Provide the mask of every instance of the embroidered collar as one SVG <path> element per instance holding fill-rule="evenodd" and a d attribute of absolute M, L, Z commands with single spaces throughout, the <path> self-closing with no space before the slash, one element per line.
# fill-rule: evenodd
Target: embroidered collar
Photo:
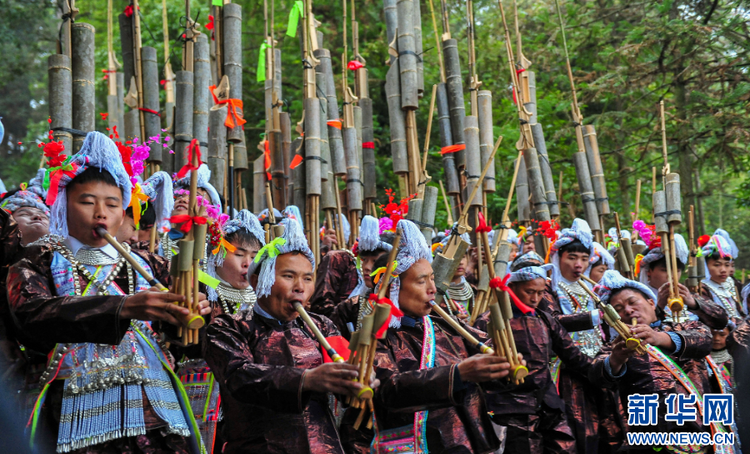
<path fill-rule="evenodd" d="M 91 247 L 84 244 L 76 238 L 69 236 L 63 241 L 70 250 L 73 256 L 76 256 L 79 250 L 84 249 L 95 251 L 99 251 L 105 254 L 109 257 L 113 259 L 118 259 L 119 255 L 115 248 L 110 244 L 105 245 L 104 247 L 98 248 Z"/>

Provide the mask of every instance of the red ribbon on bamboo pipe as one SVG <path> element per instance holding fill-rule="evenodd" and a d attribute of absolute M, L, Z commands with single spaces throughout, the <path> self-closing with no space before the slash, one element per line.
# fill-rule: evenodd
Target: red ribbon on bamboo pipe
<path fill-rule="evenodd" d="M 533 313 L 535 310 L 523 303 L 507 285 L 507 281 L 508 281 L 511 275 L 507 274 L 504 278 L 496 277 L 490 280 L 489 287 L 499 290 L 507 292 L 511 299 L 519 310 L 526 314 Z"/>
<path fill-rule="evenodd" d="M 187 164 L 184 165 L 177 174 L 178 179 L 184 178 L 189 171 L 197 171 L 202 163 L 201 159 L 201 155 L 199 143 L 197 139 L 192 139 L 191 143 L 186 147 L 187 155 Z M 192 166 L 193 157 L 193 153 L 197 153 L 197 166 Z"/>
<path fill-rule="evenodd" d="M 488 233 L 492 231 L 492 228 L 488 225 L 487 224 L 484 216 L 482 212 L 480 210 L 478 213 L 479 222 L 477 228 L 476 226 L 476 231 L 477 233 L 481 233 L 485 232 Z"/>
<path fill-rule="evenodd" d="M 193 224 L 204 225 L 207 223 L 207 218 L 200 216 L 191 216 L 186 214 L 184 215 L 179 215 L 173 216 L 168 219 L 170 223 L 177 224 L 183 223 L 179 230 L 186 234 L 191 230 Z"/>

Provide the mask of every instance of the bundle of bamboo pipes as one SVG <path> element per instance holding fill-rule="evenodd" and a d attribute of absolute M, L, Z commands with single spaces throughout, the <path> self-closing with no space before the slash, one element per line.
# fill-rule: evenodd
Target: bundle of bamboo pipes
<path fill-rule="evenodd" d="M 646 352 L 645 348 L 638 339 L 633 338 L 630 327 L 624 323 L 619 315 L 611 305 L 603 303 L 599 297 L 585 284 L 581 283 L 580 287 L 584 289 L 594 301 L 596 305 L 600 307 L 605 320 L 609 326 L 613 328 L 626 342 L 626 346 L 640 355 Z M 595 286 L 597 283 L 584 275 L 581 278 Z M 635 324 L 636 319 L 633 319 L 633 327 Z"/>
<path fill-rule="evenodd" d="M 180 327 L 178 334 L 182 339 L 183 345 L 197 344 L 199 340 L 198 331 L 204 324 L 204 320 L 196 311 L 198 301 L 200 262 L 204 257 L 207 226 L 206 222 L 200 223 L 201 218 L 205 219 L 205 207 L 197 205 L 197 170 L 192 170 L 190 178 L 190 188 L 188 218 L 183 222 L 190 222 L 191 227 L 183 239 L 178 240 L 179 254 L 173 256 L 170 270 L 173 277 L 171 292 L 185 296 L 185 301 L 179 304 L 189 309 L 191 313 L 184 327 Z M 196 169 L 201 165 L 197 151 L 198 145 L 195 138 L 190 146 L 195 148 L 190 155 L 192 168 Z"/>
<path fill-rule="evenodd" d="M 631 239 L 625 237 L 622 233 L 619 215 L 616 211 L 614 215 L 617 234 L 617 241 L 619 244 L 619 249 L 616 253 L 616 257 L 622 274 L 629 279 L 637 279 L 637 276 L 634 276 L 635 265 L 632 247 Z"/>
<path fill-rule="evenodd" d="M 361 328 L 352 334 L 349 345 L 350 353 L 349 363 L 358 366 L 358 380 L 364 387 L 357 396 L 352 396 L 347 399 L 347 404 L 355 408 L 359 408 L 360 412 L 354 426 L 355 430 L 358 430 L 365 417 L 367 412 L 375 412 L 372 400 L 374 392 L 368 385 L 373 368 L 378 339 L 385 338 L 386 330 L 382 330 L 382 336 L 377 336 L 384 324 L 389 322 L 391 313 L 391 305 L 379 303 L 385 296 L 389 286 L 391 276 L 396 267 L 396 259 L 398 252 L 402 232 L 398 229 L 394 239 L 394 246 L 389 255 L 388 265 L 379 285 L 378 294 L 372 294 L 369 303 L 374 305 L 373 311 L 362 319 Z M 367 428 L 372 428 L 372 418 L 368 418 Z"/>

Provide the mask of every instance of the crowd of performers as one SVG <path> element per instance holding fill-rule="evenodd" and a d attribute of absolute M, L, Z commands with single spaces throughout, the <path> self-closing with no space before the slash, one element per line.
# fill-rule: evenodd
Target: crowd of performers
<path fill-rule="evenodd" d="M 730 394 L 735 390 L 734 366 L 748 349 L 747 295 L 733 275 L 738 250 L 725 230 L 701 241 L 707 276 L 695 290 L 678 285 L 687 310 L 673 315 L 666 304 L 669 296 L 665 256 L 657 240 L 645 231 L 632 240 L 645 246 L 636 280 L 627 280 L 615 269 L 616 236 L 606 247 L 594 241 L 590 228 L 581 218 L 551 235 L 548 257 L 538 255 L 526 229 L 509 236 L 513 249 L 506 282 L 514 297 L 511 325 L 519 357 L 530 373 L 521 384 L 509 382 L 509 359 L 480 352 L 432 309 L 437 292 L 431 261 L 447 243 L 450 232 L 437 234 L 429 245 L 416 223 L 364 216 L 352 251 L 336 243 L 349 240 L 351 228 L 345 223 L 339 236 L 330 225 L 320 228 L 322 260 L 316 265 L 298 208 L 254 214 L 244 210 L 226 216 L 205 164 L 175 179 L 161 171 L 142 181 L 115 142 L 92 131 L 78 154 L 47 156 L 58 166 L 42 170 L 19 191 L 4 194 L 0 214 L 2 281 L 2 386 L 14 396 L 13 412 L 25 422 L 27 443 L 63 452 L 110 453 L 305 453 L 427 452 L 436 453 L 516 453 L 713 452 L 712 446 L 629 446 L 626 432 L 736 432 L 734 425 L 702 424 L 699 416 L 679 424 L 664 417 L 668 395 Z M 158 290 L 98 232 L 103 227 L 159 282 L 168 287 L 174 276 L 169 270 L 179 235 L 170 223 L 187 216 L 191 172 L 197 172 L 199 203 L 205 206 L 210 228 L 197 308 L 205 320 L 197 345 L 177 342 L 176 326 L 188 310 L 177 304 L 183 296 Z M 392 306 L 388 325 L 376 347 L 371 377 L 361 377 L 357 365 L 332 361 L 294 307 L 298 302 L 308 309 L 312 321 L 339 352 L 373 309 L 372 294 L 383 280 Z M 441 303 L 472 335 L 489 345 L 489 313 L 475 314 L 476 256 L 469 251 L 459 265 Z M 660 412 L 654 426 L 630 425 L 627 411 L 629 395 L 658 394 Z M 607 324 L 591 293 L 614 308 L 646 350 L 636 354 Z M 355 424 L 360 411 L 347 406 L 348 397 L 368 388 L 374 389 L 372 424 Z M 688 247 L 680 235 L 675 237 L 679 274 L 688 262 Z M 383 278 L 394 246 L 398 248 L 391 279 Z M 738 436 L 734 445 L 715 447 L 716 452 L 741 452 Z M 272 239 L 267 234 L 280 226 L 284 232 Z"/>

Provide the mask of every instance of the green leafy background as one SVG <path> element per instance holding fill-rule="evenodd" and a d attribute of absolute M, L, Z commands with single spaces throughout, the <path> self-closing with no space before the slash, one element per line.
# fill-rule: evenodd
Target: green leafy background
<path fill-rule="evenodd" d="M 596 124 L 611 206 L 625 218 L 634 209 L 636 180 L 643 180 L 639 217 L 651 219 L 651 166 L 662 167 L 658 101 L 666 101 L 669 161 L 673 170 L 681 173 L 684 205 L 696 205 L 698 235 L 722 227 L 730 232 L 741 250 L 737 272 L 750 265 L 750 231 L 745 227 L 750 205 L 750 181 L 747 177 L 750 130 L 749 101 L 750 0 L 585 1 L 561 1 L 572 66 L 582 112 L 586 122 Z M 0 0 L 0 111 L 7 135 L 0 147 L 0 175 L 10 189 L 31 178 L 42 154 L 37 144 L 45 139 L 47 128 L 47 57 L 55 51 L 61 13 L 57 1 L 31 0 Z M 564 172 L 563 198 L 582 214 L 572 159 L 576 146 L 570 111 L 571 94 L 554 0 L 519 1 L 518 8 L 524 54 L 532 61 L 537 80 L 539 121 L 543 124 L 554 175 Z M 509 89 L 510 81 L 500 10 L 497 1 L 475 0 L 477 67 L 484 89 L 493 90 L 495 134 L 505 136 L 496 162 L 498 191 L 488 199 L 491 219 L 498 222 L 506 200 L 518 134 L 518 122 Z M 360 27 L 360 52 L 368 62 L 370 95 L 374 100 L 378 188 L 398 186 L 391 169 L 387 108 L 384 91 L 387 51 L 382 3 L 368 0 L 354 2 Z M 251 160 L 261 153 L 254 148 L 264 128 L 263 85 L 256 81 L 256 65 L 264 27 L 262 1 L 239 0 L 243 7 L 244 93 L 247 141 Z M 273 6 L 275 35 L 282 52 L 284 108 L 296 123 L 302 115 L 302 67 L 299 40 L 284 35 L 292 0 L 269 2 Z M 103 0 L 78 0 L 79 21 L 92 23 L 97 31 L 97 111 L 106 111 L 106 84 L 99 71 L 106 68 L 107 2 Z M 343 23 L 341 2 L 317 1 L 312 5 L 325 37 L 323 45 L 331 50 L 338 82 L 341 65 Z M 438 60 L 428 1 L 421 1 L 426 90 L 439 81 Z M 140 1 L 144 25 L 143 46 L 154 46 L 163 61 L 162 8 L 160 0 Z M 465 3 L 447 0 L 452 36 L 459 41 L 465 86 L 469 84 Z M 173 68 L 179 69 L 180 53 L 177 41 L 184 2 L 167 0 Z M 438 132 L 434 124 L 428 171 L 436 182 L 442 178 Z M 202 25 L 208 22 L 209 1 L 191 1 L 192 14 Z M 429 99 L 424 98 L 417 113 L 421 145 L 426 127 Z M 514 26 L 513 4 L 504 3 L 512 34 Z M 128 5 L 122 0 L 113 1 L 116 15 Z M 562 225 L 569 223 L 574 212 L 563 210 Z M 445 214 L 440 203 L 437 222 L 444 224 Z M 115 48 L 119 55 L 119 30 L 114 30 Z M 106 125 L 98 118 L 97 128 L 103 131 Z M 439 33 L 443 33 L 436 2 Z M 378 202 L 386 202 L 384 192 Z"/>

